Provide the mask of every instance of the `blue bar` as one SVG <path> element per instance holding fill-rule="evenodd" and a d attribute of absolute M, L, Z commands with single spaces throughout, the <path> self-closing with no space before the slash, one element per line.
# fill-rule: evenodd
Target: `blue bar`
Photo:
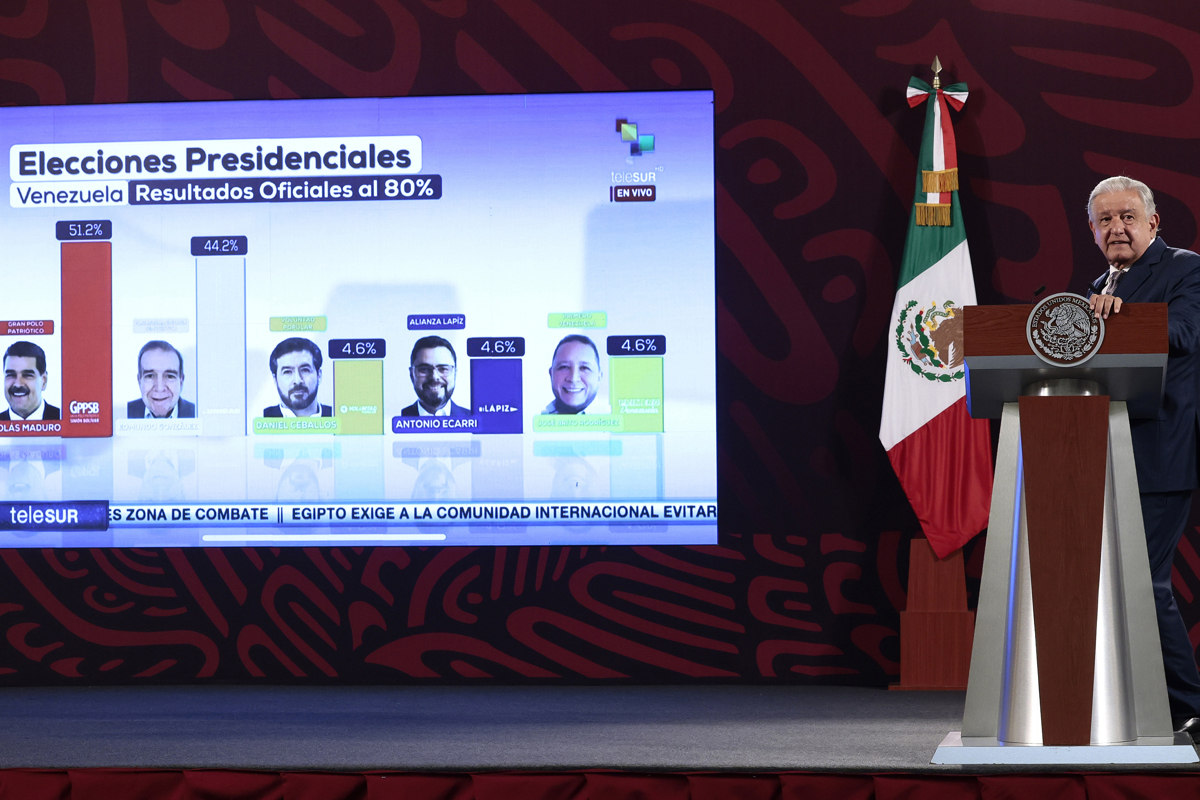
<path fill-rule="evenodd" d="M 521 434 L 523 430 L 522 395 L 522 360 L 518 358 L 474 359 L 470 360 L 472 414 L 480 421 L 476 433 L 503 433 Z"/>

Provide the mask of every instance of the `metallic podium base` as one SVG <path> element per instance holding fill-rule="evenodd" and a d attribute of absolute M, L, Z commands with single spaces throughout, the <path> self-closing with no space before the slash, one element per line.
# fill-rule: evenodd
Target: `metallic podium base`
<path fill-rule="evenodd" d="M 1175 733 L 1175 744 L 1161 744 L 1162 737 L 1153 737 L 1148 741 L 1139 740 L 1126 744 L 1073 746 L 1054 746 L 993 743 L 989 746 L 965 746 L 958 731 L 948 733 L 936 750 L 930 763 L 940 765 L 1092 765 L 1155 764 L 1179 764 L 1200 763 L 1200 756 L 1187 733 Z"/>
<path fill-rule="evenodd" d="M 1042 710 L 1031 584 L 1018 403 L 1004 404 L 989 527 L 962 731 L 949 734 L 934 755 L 934 764 L 1087 764 L 1198 763 L 1197 752 L 1186 735 L 1181 738 L 1172 732 L 1138 491 L 1126 403 L 1113 401 L 1109 407 L 1109 430 L 1094 654 L 1083 656 L 1094 663 L 1090 744 L 1042 744 Z M 1065 394 L 1093 394 L 1075 386 L 1048 386 Z"/>

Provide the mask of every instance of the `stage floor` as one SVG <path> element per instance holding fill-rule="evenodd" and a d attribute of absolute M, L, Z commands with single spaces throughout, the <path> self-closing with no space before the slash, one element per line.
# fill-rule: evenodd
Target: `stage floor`
<path fill-rule="evenodd" d="M 0 768 L 70 768 L 125 767 L 358 771 L 460 771 L 617 769 L 631 771 L 837 771 L 971 773 L 1021 771 L 1013 768 L 934 766 L 929 761 L 946 732 L 960 728 L 964 694 L 952 692 L 893 692 L 868 688 L 720 686 L 676 687 L 238 687 L 24 688 L 0 689 Z"/>

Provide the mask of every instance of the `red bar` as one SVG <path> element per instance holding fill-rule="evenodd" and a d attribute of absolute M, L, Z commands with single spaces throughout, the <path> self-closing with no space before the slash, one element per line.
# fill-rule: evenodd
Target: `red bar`
<path fill-rule="evenodd" d="M 63 437 L 111 437 L 113 432 L 112 391 L 112 290 L 110 242 L 64 242 L 61 246 L 61 301 L 62 399 Z"/>

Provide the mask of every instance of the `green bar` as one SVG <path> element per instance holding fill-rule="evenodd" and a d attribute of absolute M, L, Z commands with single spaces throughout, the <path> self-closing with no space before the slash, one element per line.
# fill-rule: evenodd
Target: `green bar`
<path fill-rule="evenodd" d="M 276 332 L 327 331 L 327 318 L 323 316 L 288 316 L 286 317 L 269 317 L 269 331 Z"/>
<path fill-rule="evenodd" d="M 595 415 L 589 414 L 567 415 L 543 414 L 534 417 L 532 427 L 535 432 L 581 432 L 585 431 L 606 432 L 622 432 L 624 418 L 616 415 Z"/>
<path fill-rule="evenodd" d="M 309 417 L 274 417 L 270 418 L 258 417 L 254 419 L 253 428 L 255 434 L 284 434 L 288 435 L 305 434 L 334 434 L 338 432 L 339 420 L 335 417 L 323 417 L 311 416 Z"/>
<path fill-rule="evenodd" d="M 620 357 L 609 359 L 610 400 L 614 413 L 623 419 L 623 432 L 664 432 L 663 403 L 663 357 Z"/>
<path fill-rule="evenodd" d="M 559 328 L 607 328 L 607 312 L 598 311 L 596 312 L 552 313 L 548 314 L 548 327 L 552 329 Z"/>
<path fill-rule="evenodd" d="M 334 360 L 334 413 L 340 424 L 338 433 L 344 435 L 380 435 L 384 432 L 383 393 L 383 360 Z"/>

